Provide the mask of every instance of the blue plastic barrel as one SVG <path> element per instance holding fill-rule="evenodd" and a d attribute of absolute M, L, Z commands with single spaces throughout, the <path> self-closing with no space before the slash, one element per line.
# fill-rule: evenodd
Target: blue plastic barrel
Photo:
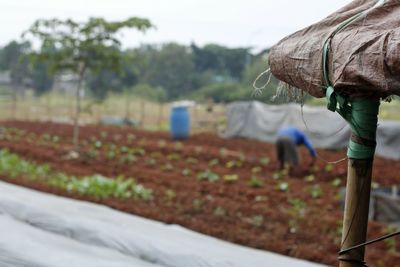
<path fill-rule="evenodd" d="M 190 121 L 188 109 L 186 106 L 177 106 L 172 108 L 170 116 L 170 127 L 171 137 L 176 140 L 183 139 L 187 139 L 189 135 Z"/>

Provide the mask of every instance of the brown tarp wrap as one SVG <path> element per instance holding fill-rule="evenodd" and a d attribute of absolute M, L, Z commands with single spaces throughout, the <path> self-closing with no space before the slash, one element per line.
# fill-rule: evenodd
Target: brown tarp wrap
<path fill-rule="evenodd" d="M 400 0 L 385 0 L 384 4 L 371 10 L 367 13 L 335 35 L 332 40 L 328 56 L 329 78 L 337 93 L 352 97 L 383 98 L 392 95 L 400 95 Z M 362 11 L 368 10 L 377 4 L 378 0 L 356 0 L 319 22 L 288 36 L 272 47 L 269 57 L 271 72 L 279 79 L 293 86 L 301 89 L 316 97 L 324 97 L 324 84 L 322 58 L 324 42 L 333 31 L 344 21 Z"/>

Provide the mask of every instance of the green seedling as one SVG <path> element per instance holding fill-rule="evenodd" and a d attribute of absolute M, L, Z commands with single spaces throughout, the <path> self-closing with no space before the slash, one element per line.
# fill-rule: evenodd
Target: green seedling
<path fill-rule="evenodd" d="M 254 199 L 255 202 L 263 202 L 269 199 L 265 196 L 260 195 L 256 195 Z"/>
<path fill-rule="evenodd" d="M 324 171 L 329 173 L 333 171 L 334 167 L 334 165 L 329 163 L 325 165 L 324 170 Z"/>
<path fill-rule="evenodd" d="M 242 166 L 242 162 L 241 161 L 233 160 L 231 161 L 229 161 L 224 165 L 228 168 L 236 168 L 236 167 L 238 168 Z"/>
<path fill-rule="evenodd" d="M 58 136 L 53 136 L 52 138 L 52 142 L 57 143 L 60 141 L 60 137 Z"/>
<path fill-rule="evenodd" d="M 126 138 L 129 143 L 130 143 L 137 138 L 136 137 L 135 135 L 130 133 L 131 134 L 128 134 Z"/>
<path fill-rule="evenodd" d="M 244 218 L 243 220 L 248 223 L 254 226 L 258 227 L 262 226 L 262 225 L 264 222 L 264 217 L 261 215 L 255 215 L 249 218 Z"/>
<path fill-rule="evenodd" d="M 161 139 L 161 140 L 158 141 L 158 145 L 161 149 L 162 148 L 166 147 L 166 143 L 167 145 L 166 141 Z"/>
<path fill-rule="evenodd" d="M 306 182 L 311 182 L 315 181 L 315 176 L 312 174 L 305 176 L 304 179 Z"/>
<path fill-rule="evenodd" d="M 123 146 L 120 148 L 120 152 L 123 153 L 128 153 L 129 149 L 127 146 Z"/>
<path fill-rule="evenodd" d="M 196 158 L 190 157 L 186 159 L 186 162 L 190 164 L 194 164 L 198 163 L 198 160 Z"/>
<path fill-rule="evenodd" d="M 310 187 L 306 188 L 306 191 L 310 193 L 313 199 L 314 198 L 320 198 L 322 196 L 322 192 L 323 193 L 321 188 L 320 185 L 316 184 L 317 185 L 314 185 Z"/>
<path fill-rule="evenodd" d="M 102 146 L 102 142 L 98 140 L 98 141 L 95 142 L 94 145 L 95 148 L 100 149 Z"/>
<path fill-rule="evenodd" d="M 336 179 L 332 180 L 331 185 L 334 187 L 339 187 L 340 186 L 342 182 L 340 178 L 334 178 Z"/>
<path fill-rule="evenodd" d="M 146 160 L 146 165 L 151 166 L 155 166 L 157 163 L 156 159 L 152 158 L 150 158 Z"/>
<path fill-rule="evenodd" d="M 183 145 L 182 142 L 175 142 L 174 145 L 174 149 L 178 151 L 181 151 L 183 149 Z"/>
<path fill-rule="evenodd" d="M 266 157 L 262 157 L 261 159 L 260 157 L 260 164 L 261 164 L 265 166 L 269 164 L 270 162 L 270 158 Z"/>
<path fill-rule="evenodd" d="M 280 191 L 284 192 L 288 191 L 289 187 L 289 183 L 287 182 L 279 182 L 277 186 Z"/>
<path fill-rule="evenodd" d="M 251 187 L 255 188 L 259 188 L 263 187 L 264 184 L 262 180 L 253 175 L 248 182 L 248 185 Z"/>
<path fill-rule="evenodd" d="M 223 158 L 225 158 L 227 156 L 228 152 L 228 150 L 227 149 L 223 147 L 223 149 L 222 147 L 219 151 L 220 156 Z"/>
<path fill-rule="evenodd" d="M 252 168 L 251 171 L 253 174 L 259 173 L 263 170 L 262 169 L 260 166 L 256 166 Z"/>
<path fill-rule="evenodd" d="M 299 221 L 305 217 L 306 205 L 306 204 L 303 200 L 296 198 L 292 199 L 287 200 L 291 206 L 287 209 L 286 210 L 287 213 L 290 217 L 288 224 L 289 224 L 289 229 L 290 233 L 296 233 L 297 231 Z"/>
<path fill-rule="evenodd" d="M 165 164 L 161 166 L 161 170 L 169 172 L 173 171 L 174 168 L 172 164 L 168 163 Z"/>
<path fill-rule="evenodd" d="M 164 197 L 164 201 L 170 204 L 176 196 L 176 195 L 175 191 L 174 191 L 170 189 L 169 189 L 165 191 Z"/>
<path fill-rule="evenodd" d="M 211 168 L 212 167 L 215 166 L 219 164 L 219 159 L 213 159 L 209 161 L 208 164 Z"/>
<path fill-rule="evenodd" d="M 191 175 L 191 170 L 187 168 L 184 168 L 182 171 L 182 175 L 185 176 L 187 176 Z"/>
<path fill-rule="evenodd" d="M 223 176 L 223 180 L 230 182 L 231 182 L 235 181 L 239 179 L 239 176 L 236 174 L 227 174 Z"/>
<path fill-rule="evenodd" d="M 105 131 L 101 131 L 100 136 L 102 139 L 106 139 L 108 135 L 109 134 Z"/>
<path fill-rule="evenodd" d="M 179 154 L 175 153 L 170 153 L 172 154 L 168 154 L 166 157 L 167 160 L 172 161 L 177 161 L 181 159 L 181 156 Z"/>
<path fill-rule="evenodd" d="M 219 180 L 220 178 L 218 174 L 213 172 L 210 170 L 205 170 L 207 171 L 200 172 L 197 176 L 199 180 L 204 181 L 215 182 Z"/>
<path fill-rule="evenodd" d="M 218 217 L 222 217 L 226 215 L 226 210 L 222 207 L 219 206 L 215 208 L 213 214 L 214 212 L 214 216 Z"/>
<path fill-rule="evenodd" d="M 203 207 L 203 201 L 200 199 L 194 199 L 192 202 L 192 206 L 195 211 L 200 211 Z"/>

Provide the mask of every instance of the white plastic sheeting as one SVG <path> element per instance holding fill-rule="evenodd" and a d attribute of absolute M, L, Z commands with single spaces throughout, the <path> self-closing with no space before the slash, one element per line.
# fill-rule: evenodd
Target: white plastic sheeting
<path fill-rule="evenodd" d="M 317 267 L 321 265 L 276 254 L 244 247 L 226 242 L 191 231 L 176 225 L 169 225 L 116 211 L 103 206 L 59 197 L 0 182 L 0 226 L 2 230 L 0 241 L 0 267 L 66 267 L 76 266 L 95 267 L 118 267 L 122 266 L 137 267 L 246 267 L 252 266 L 275 267 Z"/>
<path fill-rule="evenodd" d="M 350 136 L 350 128 L 347 123 L 339 114 L 330 111 L 323 107 L 317 107 L 303 106 L 303 108 L 298 104 L 274 105 L 267 105 L 263 103 L 255 101 L 248 102 L 247 101 L 230 103 L 226 109 L 227 126 L 224 135 L 227 138 L 239 137 L 250 138 L 270 142 L 276 142 L 276 134 L 280 127 L 292 126 L 302 130 L 309 136 L 314 146 L 318 148 L 329 148 L 333 149 L 346 148 L 348 144 Z M 400 121 L 378 121 L 376 154 L 387 158 L 396 159 L 400 159 L 400 137 Z"/>

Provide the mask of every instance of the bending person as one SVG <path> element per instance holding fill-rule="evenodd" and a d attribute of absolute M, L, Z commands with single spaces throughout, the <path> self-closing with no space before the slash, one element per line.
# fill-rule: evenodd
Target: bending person
<path fill-rule="evenodd" d="M 299 164 L 299 156 L 297 150 L 297 146 L 305 145 L 309 151 L 312 158 L 311 166 L 315 163 L 316 153 L 315 149 L 309 140 L 305 133 L 294 127 L 287 127 L 281 128 L 278 132 L 277 136 L 278 136 L 276 145 L 277 153 L 277 157 L 280 164 L 280 168 L 281 170 L 285 168 L 285 165 L 289 165 L 291 167 L 297 168 Z"/>

